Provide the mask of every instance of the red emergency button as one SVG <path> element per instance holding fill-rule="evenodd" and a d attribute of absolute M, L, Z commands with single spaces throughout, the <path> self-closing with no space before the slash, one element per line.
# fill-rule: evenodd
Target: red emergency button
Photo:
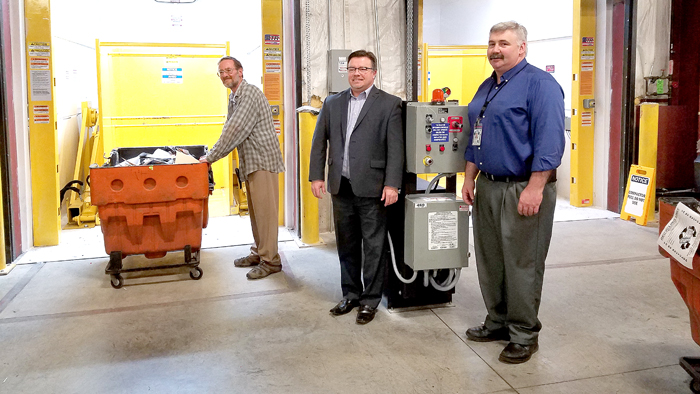
<path fill-rule="evenodd" d="M 439 147 L 439 149 L 441 152 L 445 151 L 445 146 L 441 144 Z"/>
<path fill-rule="evenodd" d="M 431 151 L 431 146 L 430 144 L 426 144 L 426 151 L 429 152 Z"/>

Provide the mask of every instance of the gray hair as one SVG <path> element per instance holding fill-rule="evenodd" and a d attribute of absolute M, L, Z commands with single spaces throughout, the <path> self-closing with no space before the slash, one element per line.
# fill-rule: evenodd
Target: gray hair
<path fill-rule="evenodd" d="M 235 69 L 241 69 L 243 68 L 241 63 L 235 58 L 231 56 L 224 56 L 220 58 L 217 64 L 220 65 L 221 62 L 225 60 L 229 60 L 233 61 Z"/>
<path fill-rule="evenodd" d="M 526 28 L 522 25 L 514 21 L 507 21 L 498 23 L 491 27 L 489 34 L 498 33 L 504 32 L 509 30 L 514 32 L 518 40 L 518 45 L 520 45 L 527 42 L 527 32 Z"/>

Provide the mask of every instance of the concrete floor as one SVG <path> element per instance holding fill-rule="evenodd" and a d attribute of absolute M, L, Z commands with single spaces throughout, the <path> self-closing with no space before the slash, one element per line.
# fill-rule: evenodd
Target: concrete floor
<path fill-rule="evenodd" d="M 700 356 L 700 348 L 691 339 L 687 309 L 671 281 L 668 261 L 659 255 L 656 246 L 657 228 L 640 226 L 614 218 L 556 222 L 546 272 L 540 317 L 544 326 L 540 339 L 540 350 L 524 365 L 506 365 L 496 360 L 505 343 L 478 343 L 465 340 L 465 330 L 483 321 L 485 311 L 477 284 L 475 264 L 463 270 L 451 306 L 407 311 L 380 309 L 374 321 L 364 327 L 354 324 L 354 313 L 335 318 L 327 312 L 341 298 L 338 263 L 332 236 L 325 233 L 323 246 L 301 248 L 288 236 L 280 243 L 284 272 L 259 281 L 246 281 L 246 269 L 233 267 L 233 258 L 247 254 L 248 245 L 227 246 L 215 242 L 201 253 L 202 280 L 192 281 L 186 270 L 130 274 L 121 290 L 112 289 L 104 272 L 107 257 L 53 258 L 36 259 L 26 255 L 8 276 L 0 277 L 0 392 L 5 393 L 543 393 L 687 393 L 690 378 L 678 364 L 679 356 Z M 178 262 L 183 253 L 171 253 L 158 263 Z M 124 264 L 151 264 L 137 255 Z"/>

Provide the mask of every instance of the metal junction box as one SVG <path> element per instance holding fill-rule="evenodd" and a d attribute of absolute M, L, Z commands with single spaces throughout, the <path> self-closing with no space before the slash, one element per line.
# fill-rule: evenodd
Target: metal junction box
<path fill-rule="evenodd" d="M 407 195 L 405 207 L 404 262 L 414 270 L 446 269 L 468 267 L 469 238 L 469 219 L 470 215 L 469 206 L 462 201 L 457 199 L 454 193 L 432 193 L 430 194 L 421 194 Z"/>
<path fill-rule="evenodd" d="M 406 164 L 408 172 L 417 174 L 438 173 L 455 173 L 464 171 L 466 163 L 464 159 L 464 154 L 470 138 L 471 132 L 469 123 L 467 106 L 462 106 L 455 104 L 435 105 L 431 103 L 417 102 L 407 102 L 406 107 Z"/>
<path fill-rule="evenodd" d="M 341 92 L 349 88 L 347 66 L 348 68 L 348 57 L 352 52 L 351 50 L 339 49 L 333 49 L 328 51 L 328 87 L 329 93 L 336 93 Z"/>

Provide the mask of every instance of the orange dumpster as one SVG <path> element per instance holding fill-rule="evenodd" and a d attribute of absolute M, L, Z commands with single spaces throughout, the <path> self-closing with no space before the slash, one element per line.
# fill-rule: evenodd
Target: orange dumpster
<path fill-rule="evenodd" d="M 670 258 L 670 265 L 671 277 L 674 284 L 688 308 L 690 320 L 691 336 L 696 343 L 700 346 L 700 257 L 697 253 L 693 256 L 692 265 L 692 269 L 690 269 L 673 258 L 666 251 L 659 247 L 659 252 L 665 257 Z M 682 197 L 677 198 L 661 198 L 659 202 L 659 235 L 673 217 L 677 202 L 681 202 L 692 208 L 700 203 L 696 198 Z M 680 357 L 679 364 L 692 378 L 690 385 L 691 392 L 700 393 L 700 358 L 694 357 Z"/>
<path fill-rule="evenodd" d="M 105 272 L 111 276 L 111 285 L 117 289 L 123 285 L 122 272 L 150 269 L 172 268 L 176 266 L 189 266 L 192 279 L 200 279 L 203 271 L 198 267 L 202 236 L 202 229 L 206 227 L 208 218 L 208 197 L 211 189 L 209 167 L 206 163 L 141 165 L 115 167 L 122 157 L 128 159 L 135 152 L 153 153 L 157 147 L 115 149 L 108 167 L 90 168 L 91 203 L 97 207 L 105 243 L 105 251 L 111 258 Z M 185 264 L 127 269 L 122 269 L 122 259 L 129 255 L 142 254 L 151 259 L 165 256 L 168 251 L 185 251 Z M 206 146 L 185 147 L 195 158 L 206 154 Z"/>

